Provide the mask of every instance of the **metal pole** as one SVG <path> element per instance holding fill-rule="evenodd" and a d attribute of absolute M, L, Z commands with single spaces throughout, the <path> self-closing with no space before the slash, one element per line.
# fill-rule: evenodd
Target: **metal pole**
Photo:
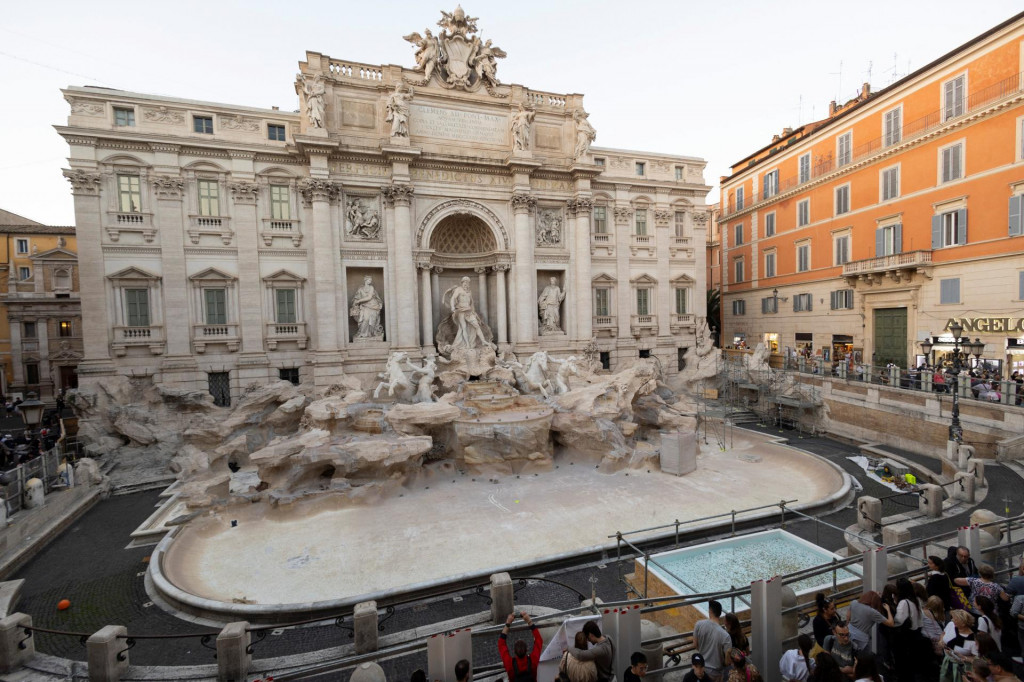
<path fill-rule="evenodd" d="M 649 552 L 645 552 L 645 561 L 644 584 L 644 599 L 647 599 L 648 593 L 648 580 L 650 561 Z"/>
<path fill-rule="evenodd" d="M 832 579 L 833 593 L 837 592 L 837 571 L 835 567 L 837 561 L 833 556 L 832 563 L 833 564 Z"/>
<path fill-rule="evenodd" d="M 730 612 L 735 614 L 736 610 L 735 605 L 736 597 L 734 593 L 731 597 L 731 605 Z M 735 592 L 735 586 L 730 584 L 730 592 Z"/>
<path fill-rule="evenodd" d="M 736 532 L 736 510 L 732 509 L 731 512 L 731 536 L 735 536 Z"/>
<path fill-rule="evenodd" d="M 817 517 L 815 517 L 815 544 L 820 546 L 820 519 Z"/>
<path fill-rule="evenodd" d="M 782 529 L 786 528 L 785 527 L 785 499 L 780 502 L 780 524 Z"/>
<path fill-rule="evenodd" d="M 677 518 L 675 521 L 675 547 L 678 548 L 679 546 L 679 527 L 680 523 Z"/>

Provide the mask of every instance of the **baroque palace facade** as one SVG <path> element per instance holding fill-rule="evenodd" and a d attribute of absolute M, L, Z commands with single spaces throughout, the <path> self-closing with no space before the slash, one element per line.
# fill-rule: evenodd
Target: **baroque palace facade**
<path fill-rule="evenodd" d="M 777 352 L 801 352 L 836 362 L 849 358 L 877 365 L 892 363 L 905 367 L 922 363 L 920 342 L 927 339 L 935 343 L 930 362 L 947 360 L 954 346 L 949 327 L 957 320 L 967 336 L 986 343 L 981 362 L 1004 377 L 1024 367 L 1024 75 L 1024 17 L 1021 13 L 875 94 L 866 83 L 859 97 L 838 107 L 833 101 L 828 118 L 776 136 L 772 143 L 734 165 L 730 176 L 722 179 L 721 240 L 723 251 L 723 345 L 749 346 L 764 343 Z"/>
<path fill-rule="evenodd" d="M 253 381 L 312 379 L 320 388 L 335 384 L 342 372 L 370 382 L 394 350 L 416 358 L 436 354 L 438 325 L 447 316 L 453 290 L 469 280 L 476 307 L 499 353 L 546 350 L 556 356 L 590 354 L 610 370 L 647 355 L 658 357 L 666 371 L 678 370 L 684 350 L 695 345 L 695 326 L 705 313 L 705 162 L 699 158 L 591 147 L 595 134 L 583 109 L 583 95 L 554 94 L 501 83 L 495 74 L 504 51 L 476 37 L 476 20 L 457 10 L 440 20 L 441 32 L 406 36 L 416 46 L 416 68 L 361 64 L 308 52 L 295 84 L 302 110 L 296 113 L 176 99 L 89 87 L 63 91 L 72 108 L 67 125 L 56 128 L 70 146 L 70 167 L 80 251 L 85 358 L 78 369 L 82 382 L 115 374 L 152 377 L 158 384 L 209 389 L 224 404 Z"/>

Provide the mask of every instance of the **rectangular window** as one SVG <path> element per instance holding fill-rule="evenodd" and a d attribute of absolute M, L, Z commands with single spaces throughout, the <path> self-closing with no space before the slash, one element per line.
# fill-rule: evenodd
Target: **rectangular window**
<path fill-rule="evenodd" d="M 797 203 L 797 226 L 800 227 L 807 226 L 810 222 L 810 199 L 805 199 Z"/>
<path fill-rule="evenodd" d="M 675 310 L 676 314 L 681 315 L 687 314 L 687 289 L 683 288 L 677 288 L 675 291 Z"/>
<path fill-rule="evenodd" d="M 600 316 L 610 316 L 610 289 L 606 288 L 599 288 L 595 290 L 595 315 Z"/>
<path fill-rule="evenodd" d="M 635 223 L 636 235 L 647 235 L 647 209 L 637 209 L 635 213 Z"/>
<path fill-rule="evenodd" d="M 811 311 L 813 307 L 813 299 L 811 293 L 806 293 L 802 294 L 797 294 L 793 296 L 794 304 L 794 312 L 800 312 Z"/>
<path fill-rule="evenodd" d="M 764 276 L 767 278 L 776 277 L 776 256 L 775 252 L 770 252 L 765 254 Z"/>
<path fill-rule="evenodd" d="M 124 213 L 137 213 L 141 211 L 141 189 L 139 176 L 135 175 L 117 175 L 118 207 L 119 212 Z"/>
<path fill-rule="evenodd" d="M 276 289 L 276 301 L 275 318 L 277 323 L 295 323 L 297 320 L 296 307 L 296 289 Z"/>
<path fill-rule="evenodd" d="M 268 139 L 274 141 L 285 141 L 285 126 L 283 125 L 268 124 L 267 131 L 268 129 Z"/>
<path fill-rule="evenodd" d="M 835 189 L 835 215 L 841 215 L 850 211 L 850 185 L 845 185 Z"/>
<path fill-rule="evenodd" d="M 807 153 L 800 156 L 798 161 L 799 163 L 799 183 L 802 184 L 810 181 L 811 177 L 811 153 Z"/>
<path fill-rule="evenodd" d="M 675 236 L 680 237 L 685 236 L 685 211 L 675 211 L 674 216 Z"/>
<path fill-rule="evenodd" d="M 24 238 L 18 238 L 16 241 L 16 250 L 18 254 L 29 254 L 29 240 Z"/>
<path fill-rule="evenodd" d="M 779 172 L 777 169 L 765 174 L 763 178 L 763 199 L 770 198 L 778 193 L 779 183 Z"/>
<path fill-rule="evenodd" d="M 735 190 L 736 211 L 744 209 L 744 187 L 740 187 Z"/>
<path fill-rule="evenodd" d="M 1024 194 L 1018 194 L 1010 197 L 1009 201 L 1008 218 L 1008 236 L 1019 236 L 1024 234 Z"/>
<path fill-rule="evenodd" d="M 943 183 L 959 179 L 963 177 L 962 151 L 963 147 L 961 142 L 942 149 L 941 162 L 942 166 L 941 177 Z"/>
<path fill-rule="evenodd" d="M 797 247 L 797 272 L 807 272 L 810 268 L 810 244 L 802 244 Z"/>
<path fill-rule="evenodd" d="M 773 314 L 777 313 L 777 307 L 778 299 L 774 296 L 761 298 L 762 308 L 762 314 Z"/>
<path fill-rule="evenodd" d="M 299 385 L 299 370 L 296 366 L 295 368 L 279 368 L 279 378 L 282 380 L 288 381 L 294 385 Z"/>
<path fill-rule="evenodd" d="M 675 166 L 675 180 L 680 181 L 684 179 L 684 167 L 680 166 Z"/>
<path fill-rule="evenodd" d="M 605 160 L 604 158 L 597 157 L 593 159 L 596 166 L 602 167 L 605 166 Z"/>
<path fill-rule="evenodd" d="M 150 324 L 150 316 L 148 295 L 149 289 L 126 289 L 124 293 L 125 301 L 125 321 L 127 326 L 132 327 L 148 327 Z"/>
<path fill-rule="evenodd" d="M 69 320 L 59 320 L 58 323 L 58 335 L 61 337 L 69 337 L 73 336 L 72 322 Z"/>
<path fill-rule="evenodd" d="M 740 245 L 744 243 L 743 238 L 743 224 L 742 223 L 734 225 L 734 245 Z"/>
<path fill-rule="evenodd" d="M 884 114 L 884 143 L 887 147 L 901 142 L 901 108 L 896 108 L 889 111 Z"/>
<path fill-rule="evenodd" d="M 954 211 L 947 212 L 933 218 L 933 249 L 966 244 L 966 208 Z M 936 225 L 938 229 L 936 235 Z"/>
<path fill-rule="evenodd" d="M 605 206 L 594 206 L 593 211 L 594 233 L 603 234 L 607 233 L 607 210 Z"/>
<path fill-rule="evenodd" d="M 959 116 L 963 114 L 965 110 L 965 87 L 966 75 L 961 75 L 943 84 L 943 120 L 948 120 Z"/>
<path fill-rule="evenodd" d="M 272 219 L 277 220 L 291 220 L 290 207 L 290 194 L 289 187 L 285 185 L 270 185 L 271 211 Z"/>
<path fill-rule="evenodd" d="M 205 319 L 205 323 L 209 325 L 222 325 L 227 324 L 226 305 L 226 289 L 204 289 Z"/>
<path fill-rule="evenodd" d="M 635 174 L 638 176 L 644 176 L 645 172 L 645 162 L 635 162 Z"/>
<path fill-rule="evenodd" d="M 744 281 L 744 263 L 743 259 L 738 259 L 734 261 L 734 282 L 738 283 Z"/>
<path fill-rule="evenodd" d="M 650 305 L 649 306 L 650 298 L 650 289 L 636 289 L 637 309 L 637 316 L 645 316 L 649 315 Z"/>
<path fill-rule="evenodd" d="M 18 268 L 19 274 L 19 280 L 25 281 L 31 279 L 31 271 L 30 267 L 21 266 Z"/>
<path fill-rule="evenodd" d="M 852 132 L 847 132 L 837 138 L 837 168 L 851 163 L 852 159 Z"/>
<path fill-rule="evenodd" d="M 1024 271 L 1019 272 L 1018 293 L 1018 300 L 1024 300 Z"/>
<path fill-rule="evenodd" d="M 850 261 L 850 235 L 844 235 L 835 238 L 834 243 L 834 251 L 835 265 L 842 265 Z"/>
<path fill-rule="evenodd" d="M 220 216 L 219 197 L 219 183 L 215 180 L 198 180 L 199 206 L 199 214 L 202 216 Z"/>
<path fill-rule="evenodd" d="M 125 108 L 115 107 L 114 112 L 115 126 L 120 127 L 131 127 L 135 126 L 135 113 L 133 108 Z"/>
<path fill-rule="evenodd" d="M 764 233 L 765 237 L 770 237 L 775 235 L 776 229 L 776 213 L 770 213 L 765 215 L 765 226 Z"/>
<path fill-rule="evenodd" d="M 213 134 L 213 118 L 208 116 L 193 116 L 193 124 L 194 132 L 206 134 Z"/>
<path fill-rule="evenodd" d="M 40 375 L 39 370 L 39 365 L 36 363 L 26 363 L 25 368 L 26 384 L 31 385 L 37 385 L 40 383 L 39 378 Z"/>
<path fill-rule="evenodd" d="M 733 300 L 732 303 L 732 315 L 745 315 L 745 300 Z"/>
<path fill-rule="evenodd" d="M 897 166 L 884 170 L 881 175 L 882 181 L 882 200 L 884 201 L 893 199 L 899 197 L 899 167 Z"/>
<path fill-rule="evenodd" d="M 835 310 L 844 309 L 853 309 L 853 290 L 851 289 L 831 291 L 831 309 Z"/>
<path fill-rule="evenodd" d="M 902 224 L 892 224 L 881 227 L 876 230 L 876 257 L 887 256 L 897 254 L 902 252 Z"/>
<path fill-rule="evenodd" d="M 611 355 L 610 351 L 600 351 L 599 356 L 601 364 L 603 370 L 610 370 L 611 365 L 610 358 L 611 360 Z"/>
<path fill-rule="evenodd" d="M 960 278 L 952 278 L 950 279 L 940 279 L 940 304 L 960 304 Z"/>
<path fill-rule="evenodd" d="M 35 322 L 24 322 L 23 325 L 23 334 L 22 334 L 24 338 L 37 338 L 37 330 Z"/>

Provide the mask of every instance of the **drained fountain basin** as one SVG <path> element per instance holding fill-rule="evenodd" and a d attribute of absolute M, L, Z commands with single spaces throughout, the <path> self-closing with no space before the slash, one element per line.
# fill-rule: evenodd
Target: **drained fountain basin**
<path fill-rule="evenodd" d="M 844 558 L 785 531 L 776 529 L 652 555 L 647 581 L 647 594 L 660 597 L 726 591 L 734 587 L 744 587 L 755 581 L 792 573 L 840 560 Z M 796 592 L 798 603 L 812 602 L 814 593 L 833 590 L 833 571 L 788 584 Z M 690 629 L 695 621 L 707 616 L 707 602 L 656 613 L 665 613 L 663 624 Z M 861 567 L 857 564 L 835 570 L 835 586 L 840 589 L 861 581 Z M 749 596 L 737 597 L 734 603 L 723 603 L 723 608 L 734 611 L 742 619 L 749 617 Z M 638 558 L 633 583 L 642 593 L 644 586 L 645 559 Z"/>

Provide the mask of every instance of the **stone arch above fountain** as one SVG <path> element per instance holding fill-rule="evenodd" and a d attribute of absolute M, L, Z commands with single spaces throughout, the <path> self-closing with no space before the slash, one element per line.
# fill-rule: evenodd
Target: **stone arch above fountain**
<path fill-rule="evenodd" d="M 425 215 L 416 234 L 416 247 L 432 265 L 456 267 L 484 266 L 510 262 L 511 243 L 507 231 L 497 214 L 483 204 L 467 199 L 452 199 L 438 204 Z"/>

